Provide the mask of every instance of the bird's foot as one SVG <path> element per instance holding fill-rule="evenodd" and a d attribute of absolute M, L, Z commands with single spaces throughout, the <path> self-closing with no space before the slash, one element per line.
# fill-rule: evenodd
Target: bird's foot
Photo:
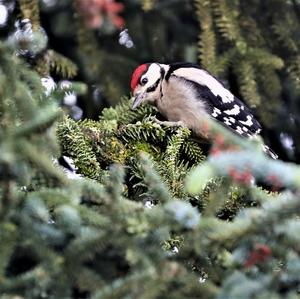
<path fill-rule="evenodd" d="M 172 121 L 161 121 L 159 120 L 155 117 L 153 117 L 153 121 L 163 126 L 174 127 L 186 127 L 184 123 L 181 121 L 176 121 L 178 122 Z"/>

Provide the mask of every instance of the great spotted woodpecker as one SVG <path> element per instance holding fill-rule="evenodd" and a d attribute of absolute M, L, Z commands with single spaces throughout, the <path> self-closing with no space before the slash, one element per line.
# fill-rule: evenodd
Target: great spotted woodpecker
<path fill-rule="evenodd" d="M 156 106 L 159 112 L 171 123 L 185 126 L 189 128 L 197 135 L 202 136 L 202 129 L 199 120 L 205 116 L 209 116 L 237 134 L 246 137 L 255 137 L 261 132 L 261 126 L 255 118 L 248 107 L 223 86 L 223 84 L 205 70 L 194 64 L 186 63 L 161 64 L 157 63 L 149 63 L 138 66 L 133 73 L 131 81 L 131 88 L 135 99 L 132 106 L 133 110 L 145 102 Z M 275 160 L 278 156 L 267 146 L 263 144 L 263 150 Z"/>

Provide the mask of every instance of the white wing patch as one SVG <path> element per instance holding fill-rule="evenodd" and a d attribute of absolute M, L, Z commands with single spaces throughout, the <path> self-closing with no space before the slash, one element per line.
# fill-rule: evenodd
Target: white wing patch
<path fill-rule="evenodd" d="M 254 118 L 252 116 L 248 115 L 247 117 L 247 121 L 241 121 L 240 119 L 240 123 L 241 123 L 247 126 L 252 126 L 253 124 L 252 118 Z"/>
<path fill-rule="evenodd" d="M 221 111 L 221 110 L 215 107 L 214 107 L 212 115 L 214 117 L 218 117 L 219 114 L 220 116 L 222 112 Z"/>
<path fill-rule="evenodd" d="M 236 132 L 242 135 L 243 135 L 244 132 L 243 131 L 241 127 L 239 126 L 236 127 Z"/>
<path fill-rule="evenodd" d="M 225 117 L 224 116 L 223 120 L 226 125 L 231 126 L 232 124 L 229 118 Z"/>
<path fill-rule="evenodd" d="M 230 103 L 234 101 L 234 95 L 227 89 L 217 80 L 211 75 L 204 70 L 199 69 L 191 67 L 189 68 L 181 68 L 177 69 L 172 73 L 175 75 L 179 77 L 183 77 L 183 78 L 197 83 L 204 86 L 207 86 L 215 96 L 220 96 L 222 101 L 225 103 Z"/>
<path fill-rule="evenodd" d="M 255 134 L 259 134 L 261 132 L 261 128 L 260 128 L 256 130 Z"/>
<path fill-rule="evenodd" d="M 240 108 L 236 103 L 232 109 L 225 110 L 224 113 L 226 113 L 228 115 L 238 115 L 240 112 Z"/>

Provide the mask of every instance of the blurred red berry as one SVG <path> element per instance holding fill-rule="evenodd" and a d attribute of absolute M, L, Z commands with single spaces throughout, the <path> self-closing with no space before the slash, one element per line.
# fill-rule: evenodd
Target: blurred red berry
<path fill-rule="evenodd" d="M 240 171 L 234 168 L 230 168 L 228 172 L 228 175 L 236 182 L 242 184 L 249 185 L 251 182 L 253 178 L 251 171 Z"/>
<path fill-rule="evenodd" d="M 272 252 L 270 247 L 264 244 L 259 244 L 259 243 L 255 245 L 254 249 L 250 252 L 249 256 L 245 262 L 244 263 L 244 267 L 248 268 L 252 266 L 265 261 L 271 256 Z"/>
<path fill-rule="evenodd" d="M 210 151 L 210 155 L 215 156 L 219 155 L 221 152 L 221 150 L 220 149 L 216 147 L 212 147 Z"/>
<path fill-rule="evenodd" d="M 215 137 L 214 142 L 218 147 L 222 148 L 224 146 L 225 142 L 224 136 L 220 134 L 217 134 Z"/>
<path fill-rule="evenodd" d="M 266 177 L 267 181 L 271 183 L 272 187 L 272 191 L 274 192 L 279 191 L 282 187 L 283 185 L 280 178 L 276 175 L 270 175 Z"/>
<path fill-rule="evenodd" d="M 107 16 L 111 23 L 118 28 L 122 28 L 125 24 L 124 19 L 117 14 L 121 13 L 124 9 L 124 5 L 122 3 L 118 3 L 113 0 L 77 0 L 77 7 L 80 14 L 86 26 L 92 29 L 98 28 L 102 25 L 104 16 Z"/>

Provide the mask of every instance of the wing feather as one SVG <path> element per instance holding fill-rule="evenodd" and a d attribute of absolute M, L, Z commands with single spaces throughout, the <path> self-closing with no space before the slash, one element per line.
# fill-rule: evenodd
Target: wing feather
<path fill-rule="evenodd" d="M 186 81 L 193 86 L 197 93 L 197 98 L 204 102 L 208 114 L 225 126 L 229 127 L 231 129 L 236 133 L 242 136 L 248 137 L 258 135 L 261 130 L 261 126 L 257 120 L 256 120 L 251 111 L 244 103 L 232 94 L 229 90 L 225 88 L 221 82 L 204 70 L 191 64 L 174 64 L 169 71 L 171 76 L 175 76 Z"/>

